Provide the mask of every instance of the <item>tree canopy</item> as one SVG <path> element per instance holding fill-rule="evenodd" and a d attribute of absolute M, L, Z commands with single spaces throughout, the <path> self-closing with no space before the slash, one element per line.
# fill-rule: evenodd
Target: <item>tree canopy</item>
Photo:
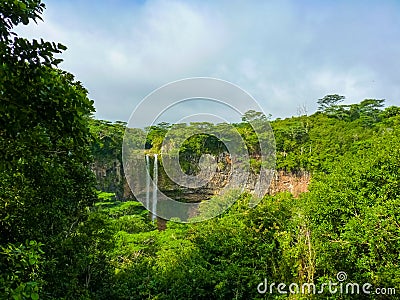
<path fill-rule="evenodd" d="M 0 174 L 0 242 L 1 246 L 0 257 L 0 297 L 19 299 L 26 297 L 37 299 L 40 290 L 45 294 L 52 291 L 60 296 L 67 281 L 72 280 L 73 272 L 78 272 L 78 265 L 69 265 L 63 258 L 72 249 L 70 245 L 82 221 L 86 219 L 86 207 L 92 204 L 95 198 L 94 177 L 89 167 L 91 156 L 89 145 L 91 138 L 88 127 L 88 120 L 94 110 L 93 101 L 88 99 L 86 90 L 73 76 L 57 67 L 61 60 L 55 56 L 67 47 L 52 42 L 38 41 L 30 41 L 12 32 L 14 26 L 40 20 L 44 7 L 41 1 L 28 0 L 24 1 L 1 1 L 0 6 L 0 103 Z"/>

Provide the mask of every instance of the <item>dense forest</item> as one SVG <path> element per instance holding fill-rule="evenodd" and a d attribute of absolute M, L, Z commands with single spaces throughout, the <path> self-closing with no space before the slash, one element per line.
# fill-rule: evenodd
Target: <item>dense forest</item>
<path fill-rule="evenodd" d="M 165 221 L 160 229 L 160 219 L 153 220 L 148 210 L 130 193 L 122 166 L 122 144 L 126 130 L 133 130 L 146 141 L 144 154 L 160 154 L 163 139 L 172 125 L 161 123 L 145 129 L 127 129 L 125 122 L 110 122 L 93 118 L 94 106 L 82 84 L 71 74 L 60 69 L 58 56 L 67 47 L 51 42 L 24 39 L 11 32 L 16 25 L 40 20 L 44 7 L 40 0 L 0 1 L 0 123 L 0 299 L 314 299 L 397 299 L 400 287 L 400 107 L 386 107 L 383 99 L 366 99 L 350 105 L 343 104 L 344 96 L 333 93 L 317 100 L 319 110 L 309 116 L 304 110 L 292 118 L 268 120 L 274 134 L 277 172 L 283 172 L 289 176 L 307 173 L 311 179 L 306 192 L 295 195 L 287 191 L 267 194 L 255 208 L 248 207 L 252 197 L 249 191 L 218 196 L 211 193 L 201 200 L 235 197 L 236 201 L 227 211 L 212 219 L 196 223 Z M 198 134 L 185 141 L 179 153 L 182 169 L 188 174 L 197 174 L 199 159 L 203 153 L 226 157 L 228 153 L 224 143 L 211 135 Z M 249 152 L 251 170 L 256 173 L 260 167 L 258 138 L 251 126 L 252 121 L 267 118 L 259 112 L 249 111 L 235 127 L 242 137 Z M 325 289 L 323 293 L 312 293 L 312 285 L 319 292 L 329 282 L 338 283 L 340 271 L 348 282 L 370 285 L 370 296 L 362 292 L 352 294 Z M 216 130 L 224 124 L 192 123 L 179 125 L 183 128 L 207 127 Z M 286 283 L 286 293 L 278 293 L 278 287 L 279 283 Z M 224 171 L 230 163 L 223 163 L 219 168 Z M 300 292 L 303 286 L 309 287 L 305 293 Z M 169 182 L 160 180 L 160 184 L 167 186 Z"/>

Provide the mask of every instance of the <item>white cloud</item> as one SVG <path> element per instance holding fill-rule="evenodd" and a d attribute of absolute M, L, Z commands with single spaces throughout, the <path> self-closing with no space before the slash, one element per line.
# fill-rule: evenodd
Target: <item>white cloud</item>
<path fill-rule="evenodd" d="M 85 2 L 73 1 L 49 2 L 43 25 L 17 29 L 20 34 L 30 37 L 41 36 L 48 40 L 65 43 L 69 48 L 63 56 L 65 61 L 61 66 L 74 74 L 88 89 L 95 102 L 98 118 L 127 120 L 131 112 L 138 102 L 151 91 L 168 82 L 186 77 L 201 76 L 211 76 L 231 81 L 249 92 L 270 112 L 277 117 L 294 115 L 299 106 L 306 102 L 312 112 L 316 107 L 316 100 L 329 93 L 344 94 L 352 103 L 367 98 L 386 98 L 391 100 L 387 104 L 400 104 L 400 84 L 398 76 L 400 65 L 400 8 L 396 3 L 354 2 L 350 3 L 342 1 L 324 4 L 319 1 L 254 1 L 250 2 L 230 1 L 209 2 L 203 1 L 154 0 L 139 4 L 121 0 L 114 2 L 98 2 L 96 7 Z"/>

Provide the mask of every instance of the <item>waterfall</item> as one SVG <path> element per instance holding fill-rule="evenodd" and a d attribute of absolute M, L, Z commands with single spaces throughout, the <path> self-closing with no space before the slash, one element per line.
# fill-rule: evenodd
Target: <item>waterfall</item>
<path fill-rule="evenodd" d="M 158 176 L 158 158 L 156 153 L 154 156 L 153 179 L 153 196 L 152 209 L 153 215 L 152 213 L 152 218 L 153 222 L 156 218 L 157 204 L 157 194 Z"/>
<path fill-rule="evenodd" d="M 149 156 L 147 153 L 146 158 L 146 209 L 149 209 L 150 207 L 150 181 L 151 183 L 150 168 Z"/>

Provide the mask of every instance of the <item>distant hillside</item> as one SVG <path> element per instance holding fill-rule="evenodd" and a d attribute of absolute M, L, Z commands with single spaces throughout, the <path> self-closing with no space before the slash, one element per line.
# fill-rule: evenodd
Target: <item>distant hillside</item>
<path fill-rule="evenodd" d="M 383 100 L 367 99 L 357 104 L 349 105 L 341 105 L 337 103 L 341 99 L 336 95 L 328 95 L 320 100 L 320 110 L 310 116 L 304 115 L 283 119 L 271 120 L 270 124 L 273 130 L 276 146 L 276 173 L 269 193 L 273 194 L 284 191 L 288 191 L 297 195 L 301 192 L 306 191 L 310 177 L 315 172 L 330 173 L 333 163 L 348 153 L 354 153 L 368 146 L 372 138 L 399 125 L 400 121 L 400 108 L 395 106 L 383 108 Z M 122 122 L 112 122 L 92 119 L 90 129 L 93 136 L 92 151 L 94 158 L 92 169 L 96 174 L 98 190 L 115 193 L 118 199 L 132 199 L 133 197 L 125 178 L 122 165 L 122 144 L 126 123 Z M 217 156 L 228 152 L 223 144 L 210 136 L 204 134 L 193 137 L 186 141 L 180 155 L 182 168 L 189 174 L 196 171 L 199 156 L 204 153 L 210 153 Z M 246 120 L 234 125 L 242 136 L 250 153 L 252 170 L 257 170 L 259 151 L 256 134 Z M 146 148 L 148 153 L 160 153 L 162 139 L 172 125 L 164 122 L 147 128 Z M 182 127 L 194 127 L 205 126 L 212 129 L 215 125 L 207 123 L 201 124 L 193 123 Z M 136 129 L 137 135 L 146 135 L 144 130 Z M 261 117 L 253 113 L 252 118 Z"/>

